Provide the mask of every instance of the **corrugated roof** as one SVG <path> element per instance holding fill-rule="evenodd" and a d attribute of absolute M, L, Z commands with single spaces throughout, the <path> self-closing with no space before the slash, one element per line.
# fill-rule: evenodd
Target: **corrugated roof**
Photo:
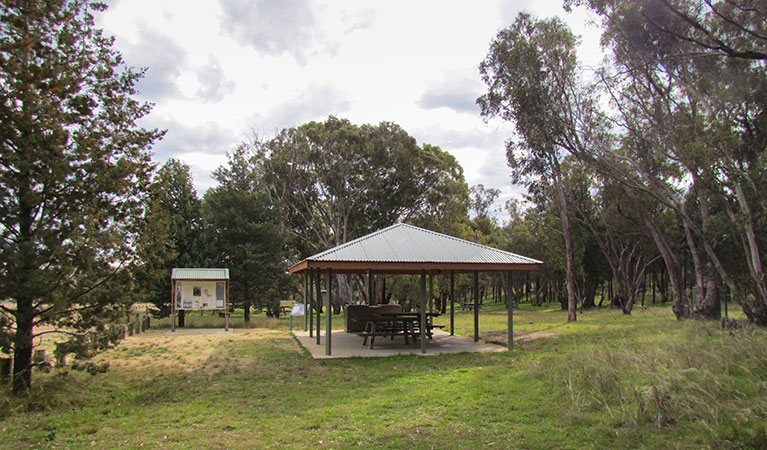
<path fill-rule="evenodd" d="M 172 271 L 172 279 L 218 280 L 229 279 L 229 268 L 174 268 Z"/>
<path fill-rule="evenodd" d="M 471 264 L 541 264 L 541 261 L 424 229 L 410 225 L 399 223 L 309 257 L 307 261 L 395 262 L 406 263 L 448 263 Z"/>

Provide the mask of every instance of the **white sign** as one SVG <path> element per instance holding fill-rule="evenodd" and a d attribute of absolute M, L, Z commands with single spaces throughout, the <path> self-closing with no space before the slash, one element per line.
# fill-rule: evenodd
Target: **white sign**
<path fill-rule="evenodd" d="M 225 305 L 225 282 L 221 281 L 176 281 L 175 309 L 180 310 L 192 309 L 199 310 L 214 310 L 219 309 L 223 310 Z"/>
<path fill-rule="evenodd" d="M 304 316 L 304 305 L 302 304 L 294 304 L 290 313 L 290 316 Z"/>

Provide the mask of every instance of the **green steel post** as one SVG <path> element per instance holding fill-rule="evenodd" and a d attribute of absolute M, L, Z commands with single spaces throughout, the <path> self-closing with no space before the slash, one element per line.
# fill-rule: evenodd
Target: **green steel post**
<path fill-rule="evenodd" d="M 309 292 L 308 296 L 309 300 L 308 313 L 309 321 L 309 338 L 313 337 L 314 325 L 314 292 L 313 277 L 313 273 L 311 269 L 307 269 L 308 271 L 308 284 Z"/>
<path fill-rule="evenodd" d="M 479 338 L 479 288 L 478 271 L 474 271 L 474 307 L 474 342 L 478 342 Z"/>
<path fill-rule="evenodd" d="M 308 327 L 308 286 L 307 279 L 308 281 L 307 273 L 305 270 L 304 275 L 304 331 L 307 331 Z"/>
<path fill-rule="evenodd" d="M 368 302 L 367 302 L 369 306 L 373 306 L 374 305 L 373 298 L 373 277 L 372 270 L 368 270 L 368 284 L 367 288 Z"/>
<path fill-rule="evenodd" d="M 331 344 L 332 322 L 331 303 L 332 305 L 332 282 L 331 278 L 332 274 L 332 270 L 329 268 L 327 269 L 326 288 L 325 312 L 326 316 L 326 331 L 325 354 L 329 356 L 331 353 Z"/>
<path fill-rule="evenodd" d="M 420 287 L 420 299 L 421 325 L 420 329 L 421 337 L 421 352 L 426 354 L 426 334 L 427 330 L 426 315 L 426 271 L 422 270 L 421 272 Z"/>
<path fill-rule="evenodd" d="M 315 274 L 315 280 L 316 300 L 317 310 L 316 317 L 317 315 L 316 330 L 316 345 L 321 345 L 321 339 L 320 335 L 321 329 L 321 316 L 320 312 L 321 306 L 321 279 L 320 281 L 321 276 L 320 269 L 316 269 Z"/>
<path fill-rule="evenodd" d="M 429 313 L 433 313 L 433 274 L 430 270 L 429 272 L 428 281 L 428 292 L 429 298 L 428 296 L 429 306 Z"/>
<path fill-rule="evenodd" d="M 508 340 L 507 344 L 509 351 L 513 350 L 513 307 L 511 297 L 510 295 L 511 291 L 511 272 L 507 272 L 506 275 L 507 304 L 508 324 L 507 328 L 508 332 Z"/>
<path fill-rule="evenodd" d="M 454 276 L 454 272 L 452 269 L 450 272 L 450 336 L 454 335 L 454 302 L 455 298 L 454 291 L 455 281 Z"/>

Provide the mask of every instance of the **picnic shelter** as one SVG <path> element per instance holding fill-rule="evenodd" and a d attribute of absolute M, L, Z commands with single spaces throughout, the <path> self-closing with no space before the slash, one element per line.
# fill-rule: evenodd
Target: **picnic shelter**
<path fill-rule="evenodd" d="M 472 273 L 474 301 L 479 297 L 479 272 L 504 272 L 506 283 L 510 281 L 509 274 L 514 271 L 538 271 L 542 262 L 537 260 L 403 223 L 398 223 L 306 258 L 289 269 L 290 274 L 305 274 L 305 308 L 308 312 L 309 321 L 313 320 L 312 306 L 321 303 L 320 277 L 325 276 L 327 290 L 324 300 L 325 311 L 329 311 L 332 303 L 332 275 L 337 274 L 368 274 L 368 298 L 372 298 L 372 274 L 383 275 L 420 274 L 420 324 L 427 324 L 427 301 L 426 274 L 450 275 L 450 323 L 451 335 L 454 330 L 454 274 L 459 273 Z M 325 331 L 325 355 L 332 355 L 331 313 L 327 313 Z M 508 348 L 513 349 L 513 310 L 508 306 Z M 479 309 L 476 305 L 473 309 L 474 317 L 474 342 L 479 341 Z M 420 332 L 421 353 L 427 353 L 427 332 Z M 321 319 L 318 313 L 316 317 L 317 344 L 320 344 Z M 307 289 L 314 284 L 317 289 Z"/>

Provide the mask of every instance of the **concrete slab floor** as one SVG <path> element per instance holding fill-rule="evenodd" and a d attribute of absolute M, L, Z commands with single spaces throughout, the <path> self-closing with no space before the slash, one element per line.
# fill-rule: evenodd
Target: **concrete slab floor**
<path fill-rule="evenodd" d="M 420 340 L 417 345 L 405 344 L 403 336 L 395 337 L 393 341 L 389 338 L 377 337 L 372 350 L 367 346 L 362 346 L 363 338 L 355 333 L 348 333 L 344 331 L 334 330 L 331 337 L 331 356 L 325 355 L 325 332 L 321 333 L 320 345 L 316 345 L 316 336 L 310 338 L 307 331 L 296 331 L 292 332 L 302 346 L 311 354 L 314 359 L 326 359 L 360 357 L 380 357 L 409 354 L 426 356 L 451 353 L 472 352 L 497 352 L 506 351 L 507 347 L 488 343 L 483 341 L 474 342 L 472 338 L 465 336 L 450 336 L 446 331 L 434 330 L 434 338 L 427 341 L 426 354 L 421 353 Z"/>
<path fill-rule="evenodd" d="M 233 333 L 234 329 L 230 327 L 228 331 L 221 328 L 183 328 L 177 327 L 175 331 L 166 330 L 165 334 L 170 336 L 175 335 L 190 335 L 213 334 L 220 334 Z"/>

